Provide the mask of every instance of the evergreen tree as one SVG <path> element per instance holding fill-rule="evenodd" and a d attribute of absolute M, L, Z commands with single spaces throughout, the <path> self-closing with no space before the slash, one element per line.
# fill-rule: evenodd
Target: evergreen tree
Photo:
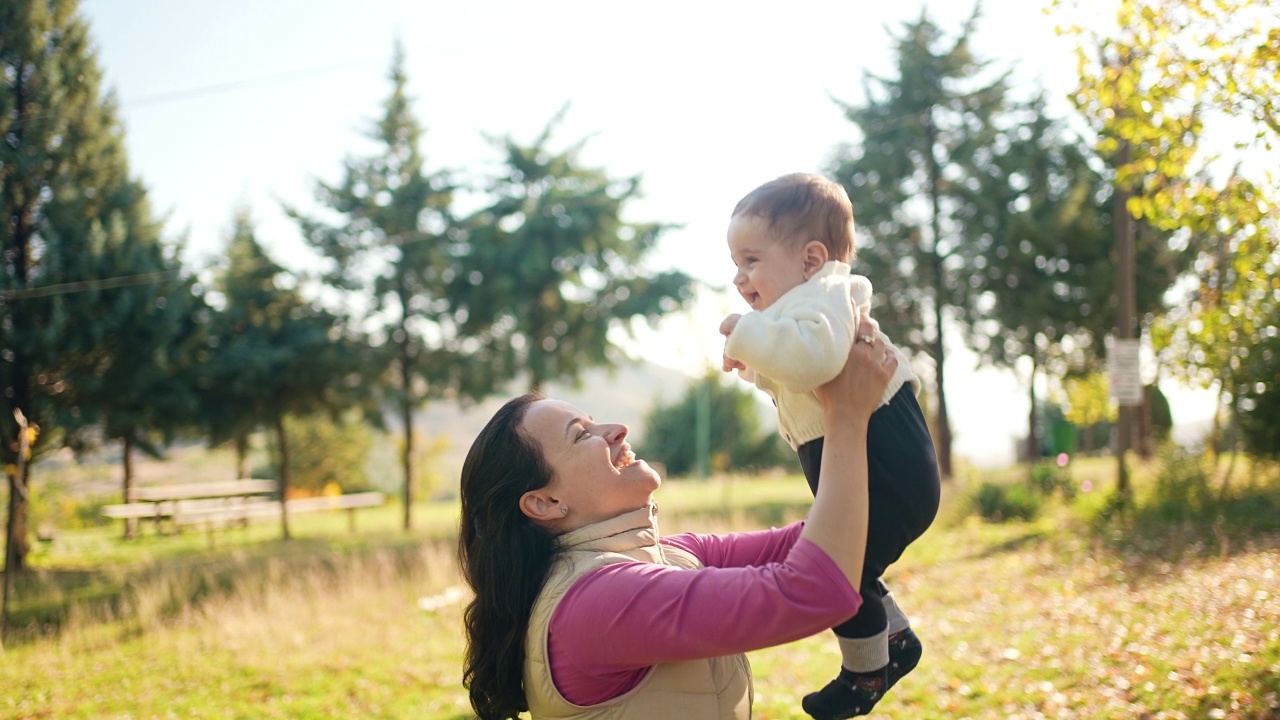
<path fill-rule="evenodd" d="M 79 367 L 56 405 L 55 424 L 65 432 L 64 442 L 76 450 L 91 448 L 104 441 L 120 441 L 122 448 L 122 495 L 125 502 L 134 502 L 133 457 L 135 448 L 153 457 L 162 457 L 164 448 L 182 431 L 199 427 L 195 379 L 195 353 L 203 339 L 204 300 L 194 293 L 195 278 L 182 274 L 176 256 L 170 256 L 148 229 L 157 225 L 125 223 L 101 254 L 100 276 L 113 277 L 143 271 L 155 281 L 104 291 L 93 308 L 93 315 L 79 319 L 102 333 L 78 356 L 93 359 L 90 365 Z M 133 537 L 137 520 L 128 519 L 125 526 L 126 537 Z M 145 202 L 136 203 L 134 210 L 146 210 Z"/>
<path fill-rule="evenodd" d="M 971 295 L 968 280 L 972 242 L 980 231 L 980 218 L 966 189 L 974 182 L 973 155 L 992 144 L 1005 95 L 1005 78 L 983 80 L 985 67 L 970 52 L 970 38 L 977 16 L 976 10 L 954 41 L 946 44 L 942 31 L 925 15 L 906 25 L 896 41 L 897 76 L 890 79 L 864 75 L 865 105 L 840 104 L 862 135 L 861 144 L 839 147 L 830 171 L 846 187 L 853 202 L 859 233 L 857 271 L 872 279 L 876 298 L 873 312 L 884 330 L 898 342 L 929 357 L 933 363 L 936 404 L 935 440 L 943 477 L 951 475 L 951 430 L 946 414 L 944 326 L 967 308 Z"/>
<path fill-rule="evenodd" d="M 428 399 L 443 397 L 449 388 L 446 378 L 452 357 L 440 349 L 443 337 L 451 337 L 451 329 L 439 320 L 448 303 L 441 288 L 450 266 L 450 209 L 454 190 L 444 172 L 427 173 L 420 145 L 423 129 L 411 112 L 402 48 L 397 44 L 390 76 L 394 89 L 384 105 L 384 115 L 368 135 L 380 147 L 374 155 L 347 161 L 340 185 L 318 184 L 317 199 L 341 219 L 337 225 L 289 211 L 299 222 L 307 241 L 333 263 L 323 279 L 334 288 L 347 293 L 353 321 L 368 329 L 379 352 L 373 365 L 365 369 L 373 391 L 396 410 L 403 434 L 404 528 L 412 527 L 414 460 L 414 414 Z"/>
<path fill-rule="evenodd" d="M 1028 457 L 1033 463 L 1039 453 L 1037 418 L 1041 415 L 1035 392 L 1036 375 L 1043 370 L 1059 380 L 1072 368 L 1090 367 L 1089 346 L 1109 330 L 1113 316 L 1114 265 L 1110 260 L 1111 240 L 1109 186 L 1091 162 L 1084 144 L 1063 132 L 1059 123 L 1048 117 L 1043 96 L 1022 109 L 1011 126 L 999 135 L 995 144 L 976 153 L 975 166 L 980 169 L 972 198 L 984 231 L 975 237 L 969 281 L 974 298 L 965 316 L 970 346 L 983 358 L 996 365 L 1013 369 L 1022 357 L 1030 361 L 1029 394 Z"/>
<path fill-rule="evenodd" d="M 303 417 L 318 412 L 328 412 L 335 417 L 357 401 L 350 379 L 359 367 L 360 352 L 345 340 L 339 318 L 305 301 L 297 287 L 295 279 L 266 253 L 257 239 L 248 211 L 237 212 L 227 254 L 227 264 L 217 284 L 219 307 L 211 322 L 210 337 L 200 387 L 213 441 L 242 440 L 259 427 L 273 435 L 277 448 L 276 467 L 282 511 L 282 532 L 286 539 L 290 534 L 284 501 L 289 493 L 291 473 L 290 445 L 285 423 L 287 416 Z"/>
<path fill-rule="evenodd" d="M 456 349 L 469 352 L 470 363 L 456 366 L 462 373 L 456 385 L 470 395 L 486 394 L 498 383 L 522 375 L 534 391 L 555 380 L 575 381 L 589 367 L 613 365 L 622 355 L 610 333 L 641 317 L 650 320 L 678 309 L 691 295 L 691 279 L 682 272 L 649 272 L 643 264 L 667 226 L 657 223 L 629 223 L 622 219 L 626 206 L 640 195 L 640 178 L 611 179 L 602 169 L 583 166 L 579 158 L 582 142 L 558 152 L 550 147 L 551 133 L 564 115 L 563 109 L 529 147 L 507 137 L 497 142 L 505 156 L 502 171 L 490 179 L 490 201 L 467 220 L 469 246 L 449 290 L 464 341 Z"/>
<path fill-rule="evenodd" d="M 167 313 L 156 336 L 147 335 L 146 318 L 160 296 L 180 309 L 183 283 L 175 261 L 158 245 L 159 230 L 148 214 L 143 187 L 130 179 L 114 100 L 101 94 L 102 75 L 92 51 L 87 25 L 78 15 L 75 0 L 18 0 L 0 3 L 0 193 L 4 221 L 0 223 L 0 415 L 0 464 L 13 468 L 14 411 L 43 428 L 36 452 L 77 440 L 77 428 L 114 418 L 137 430 L 117 434 L 138 437 L 155 424 L 160 415 L 131 419 L 122 406 L 137 406 L 139 378 L 157 370 L 140 366 L 135 352 L 164 365 L 149 354 L 155 347 L 126 348 L 130 342 L 155 342 L 184 321 Z M 26 526 L 31 464 L 25 465 L 23 476 L 10 472 L 8 569 L 22 569 L 27 548 Z M 128 387 L 108 387 L 102 376 L 109 374 Z M 115 434 L 121 425 L 111 424 L 105 430 Z"/>

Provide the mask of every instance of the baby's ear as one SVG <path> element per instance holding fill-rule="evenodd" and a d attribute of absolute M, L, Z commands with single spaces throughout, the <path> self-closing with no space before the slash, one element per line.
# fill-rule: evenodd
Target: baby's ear
<path fill-rule="evenodd" d="M 822 268 L 829 259 L 829 253 L 827 247 L 822 243 L 818 241 L 810 241 L 802 248 L 802 259 L 804 271 L 804 276 L 806 280 L 812 277 L 816 272 Z"/>

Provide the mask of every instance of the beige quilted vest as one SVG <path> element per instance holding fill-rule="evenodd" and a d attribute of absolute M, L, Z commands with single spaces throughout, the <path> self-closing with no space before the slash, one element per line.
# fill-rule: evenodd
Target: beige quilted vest
<path fill-rule="evenodd" d="M 560 536 L 561 554 L 552 568 L 532 612 L 526 644 L 524 684 L 531 715 L 536 720 L 564 719 L 651 720 L 744 720 L 750 718 L 753 690 L 748 658 L 741 654 L 701 660 L 667 663 L 656 665 L 637 687 L 617 698 L 592 706 L 577 706 L 566 700 L 554 686 L 547 654 L 549 623 L 554 610 L 575 580 L 607 564 L 634 561 L 650 562 L 692 569 L 702 565 L 692 554 L 657 543 L 656 505 L 648 507 Z"/>

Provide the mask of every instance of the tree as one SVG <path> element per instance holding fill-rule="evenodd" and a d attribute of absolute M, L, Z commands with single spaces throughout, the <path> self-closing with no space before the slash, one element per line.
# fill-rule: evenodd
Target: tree
<path fill-rule="evenodd" d="M 763 430 L 754 392 L 736 385 L 723 383 L 715 372 L 690 383 L 682 397 L 671 405 L 654 408 L 645 419 L 645 440 L 637 452 L 641 456 L 661 458 L 671 476 L 691 475 L 698 469 L 697 434 L 700 413 L 698 407 L 705 397 L 710 400 L 706 420 L 709 424 L 709 445 L 717 457 L 713 464 L 720 470 L 757 470 L 787 465 L 794 456 L 778 434 Z"/>
<path fill-rule="evenodd" d="M 198 405 L 194 376 L 195 353 L 203 339 L 203 300 L 194 293 L 195 278 L 181 273 L 176 257 L 169 257 L 155 239 L 140 243 L 138 236 L 125 237 L 124 245 L 133 246 L 124 258 L 113 252 L 100 275 L 108 277 L 152 267 L 156 282 L 102 292 L 94 316 L 82 316 L 79 322 L 90 323 L 104 332 L 96 348 L 84 355 L 93 358 L 92 366 L 81 367 L 58 402 L 55 422 L 65 433 L 64 442 L 79 452 L 105 441 L 121 442 L 123 502 L 134 502 L 133 455 L 135 448 L 155 458 L 163 457 L 163 450 L 181 431 L 198 427 Z M 136 518 L 126 520 L 125 535 L 131 538 L 136 531 Z"/>
<path fill-rule="evenodd" d="M 304 300 L 295 279 L 269 256 L 258 242 L 247 209 L 237 212 L 227 252 L 227 264 L 216 283 L 218 309 L 212 320 L 204 373 L 199 381 L 214 442 L 242 438 L 259 426 L 274 435 L 280 500 L 287 498 L 291 482 L 291 461 L 286 419 L 327 411 L 335 417 L 356 403 L 356 387 L 351 379 L 358 371 L 362 353 L 345 339 L 338 317 Z M 282 534 L 287 540 L 290 536 L 286 505 L 282 501 Z"/>
<path fill-rule="evenodd" d="M 641 318 L 651 320 L 680 308 L 691 294 L 691 280 L 684 272 L 648 272 L 645 261 L 668 226 L 657 223 L 633 223 L 622 220 L 628 203 L 639 197 L 640 177 L 613 180 L 602 169 L 583 166 L 579 158 L 582 142 L 558 152 L 549 147 L 552 131 L 565 114 L 563 109 L 530 146 L 522 146 L 509 137 L 494 142 L 504 153 L 505 167 L 490 180 L 488 203 L 466 220 L 468 247 L 449 289 L 460 328 L 457 352 L 470 356 L 457 385 L 469 394 L 480 396 L 500 383 L 523 374 L 532 390 L 554 380 L 576 381 L 586 367 L 613 365 L 622 355 L 610 332 L 629 329 L 629 322 Z"/>
<path fill-rule="evenodd" d="M 1265 457 L 1280 458 L 1280 379 L 1280 331 L 1280 307 L 1274 306 L 1269 326 L 1270 330 L 1253 348 L 1241 369 L 1240 376 L 1251 376 L 1255 381 L 1250 384 L 1240 384 L 1238 389 L 1241 428 L 1245 447 L 1249 452 Z M 1280 274 L 1280 268 L 1273 257 L 1270 272 L 1273 278 Z"/>
<path fill-rule="evenodd" d="M 370 485 L 364 465 L 373 446 L 373 436 L 368 426 L 355 417 L 345 416 L 336 421 L 324 414 L 288 419 L 285 424 L 292 465 L 290 487 L 312 495 L 328 493 L 335 489 L 345 492 L 367 491 Z"/>
<path fill-rule="evenodd" d="M 975 296 L 964 319 L 971 347 L 987 361 L 1013 369 L 1020 357 L 1030 361 L 1029 453 L 1037 449 L 1035 377 L 1042 370 L 1058 381 L 1073 373 L 1091 373 L 1099 367 L 1116 313 L 1116 264 L 1112 259 L 1113 188 L 1102 170 L 1103 164 L 1087 143 L 1066 130 L 1063 122 L 1050 116 L 1041 97 L 1009 114 L 1012 123 L 997 136 L 997 144 L 976 154 L 977 180 L 972 200 L 986 231 L 975 237 L 969 282 Z M 1137 276 L 1136 301 L 1138 313 L 1154 315 L 1164 312 L 1164 296 L 1194 256 L 1189 246 L 1170 247 L 1168 233 L 1141 223 L 1136 238 Z"/>
<path fill-rule="evenodd" d="M 1099 151 L 1116 165 L 1115 186 L 1130 195 L 1126 205 L 1132 215 L 1196 244 L 1195 281 L 1189 297 L 1166 316 L 1151 324 L 1152 341 L 1162 361 L 1198 385 L 1217 386 L 1237 418 L 1241 399 L 1280 372 L 1274 364 L 1252 362 L 1276 333 L 1274 279 L 1280 242 L 1280 206 L 1274 172 L 1280 129 L 1280 110 L 1274 90 L 1280 83 L 1280 13 L 1273 4 L 1234 0 L 1120 0 L 1114 26 L 1095 29 L 1071 21 L 1075 3 L 1062 0 L 1054 4 L 1065 20 L 1064 31 L 1077 39 L 1082 78 L 1075 102 L 1099 133 Z M 1209 150 L 1215 130 L 1235 141 L 1228 150 Z"/>
<path fill-rule="evenodd" d="M 1064 383 L 1068 406 L 1065 412 L 1065 419 L 1084 429 L 1085 445 L 1083 449 L 1086 453 L 1093 451 L 1094 426 L 1105 422 L 1112 423 L 1116 420 L 1116 410 L 1109 396 L 1109 382 L 1105 373 L 1096 372 L 1085 375 L 1079 375 L 1065 379 Z"/>
<path fill-rule="evenodd" d="M 138 409 L 135 383 L 156 368 L 139 367 L 136 352 L 152 361 L 156 347 L 124 347 L 131 342 L 159 342 L 158 336 L 137 336 L 148 331 L 144 316 L 157 309 L 153 301 L 168 290 L 165 301 L 182 308 L 184 288 L 175 260 L 158 245 L 159 228 L 149 216 L 143 188 L 129 175 L 114 99 L 101 93 L 102 75 L 91 49 L 87 25 L 78 15 L 75 0 L 16 0 L 0 4 L 0 180 L 4 222 L 0 222 L 0 421 L 0 463 L 9 468 L 9 526 L 14 541 L 6 550 L 6 570 L 22 570 L 27 550 L 26 521 L 32 463 L 14 463 L 15 411 L 42 429 L 33 462 L 42 450 L 77 441 L 74 429 L 89 421 L 112 422 L 104 428 L 116 437 L 141 437 L 160 416 L 131 417 L 126 405 Z M 159 334 L 172 333 L 184 320 L 159 312 L 150 319 L 165 323 Z M 111 388 L 101 381 L 107 373 L 131 386 Z"/>
<path fill-rule="evenodd" d="M 380 148 L 369 157 L 347 160 L 341 184 L 318 183 L 317 199 L 342 220 L 336 225 L 290 210 L 310 244 L 332 261 L 323 281 L 348 295 L 348 307 L 355 308 L 353 320 L 370 333 L 381 358 L 370 368 L 371 390 L 396 409 L 403 433 L 404 529 L 412 528 L 414 460 L 414 411 L 429 399 L 444 397 L 449 390 L 449 365 L 455 359 L 440 349 L 444 338 L 452 334 L 439 320 L 450 303 L 442 288 L 450 266 L 450 210 L 454 189 L 444 172 L 428 173 L 420 146 L 423 129 L 411 112 L 402 46 L 397 44 L 390 74 L 393 89 L 384 106 L 384 115 L 368 135 Z"/>
<path fill-rule="evenodd" d="M 1002 108 L 1006 91 L 1004 77 L 984 80 L 985 65 L 975 59 L 968 44 L 978 15 L 976 10 L 953 43 L 945 44 L 942 31 L 923 14 L 917 21 L 906 24 L 896 42 L 897 77 L 886 79 L 864 74 L 865 105 L 838 102 L 862 135 L 861 144 L 838 147 L 831 169 L 832 176 L 846 187 L 853 202 L 859 230 L 858 271 L 871 278 L 877 293 L 873 312 L 884 330 L 903 345 L 928 356 L 933 364 L 937 403 L 935 428 L 940 470 L 945 478 L 951 474 L 951 429 L 946 415 L 944 328 L 950 316 L 958 313 L 970 303 L 968 248 L 982 228 L 966 187 L 971 181 L 973 156 L 994 141 L 994 121 Z"/>
<path fill-rule="evenodd" d="M 1030 360 L 1028 384 L 1030 401 L 1027 455 L 1033 464 L 1040 450 L 1037 423 L 1040 412 L 1036 396 L 1036 376 L 1042 369 L 1061 379 L 1072 365 L 1079 368 L 1089 364 L 1083 357 L 1099 327 L 1109 327 L 1111 316 L 1104 316 L 1111 295 L 1109 190 L 1100 173 L 1093 168 L 1083 144 L 1067 134 L 1060 123 L 1048 116 L 1043 96 L 1019 110 L 1011 127 L 997 135 L 997 143 L 974 154 L 978 171 L 971 205 L 978 209 L 984 231 L 976 237 L 969 281 L 975 296 L 964 317 L 971 347 L 983 358 L 999 366 L 1015 368 L 1019 358 Z"/>

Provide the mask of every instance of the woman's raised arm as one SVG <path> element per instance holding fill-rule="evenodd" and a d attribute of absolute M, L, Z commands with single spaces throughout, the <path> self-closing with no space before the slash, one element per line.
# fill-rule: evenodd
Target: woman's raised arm
<path fill-rule="evenodd" d="M 825 430 L 820 481 L 802 536 L 818 545 L 835 561 L 855 588 L 860 584 L 866 546 L 868 523 L 868 488 L 867 433 L 870 417 L 880 403 L 882 395 L 897 367 L 896 357 L 883 343 L 855 341 L 845 365 L 839 375 L 815 391 L 823 406 Z M 865 310 L 862 314 L 862 327 L 870 320 Z"/>

